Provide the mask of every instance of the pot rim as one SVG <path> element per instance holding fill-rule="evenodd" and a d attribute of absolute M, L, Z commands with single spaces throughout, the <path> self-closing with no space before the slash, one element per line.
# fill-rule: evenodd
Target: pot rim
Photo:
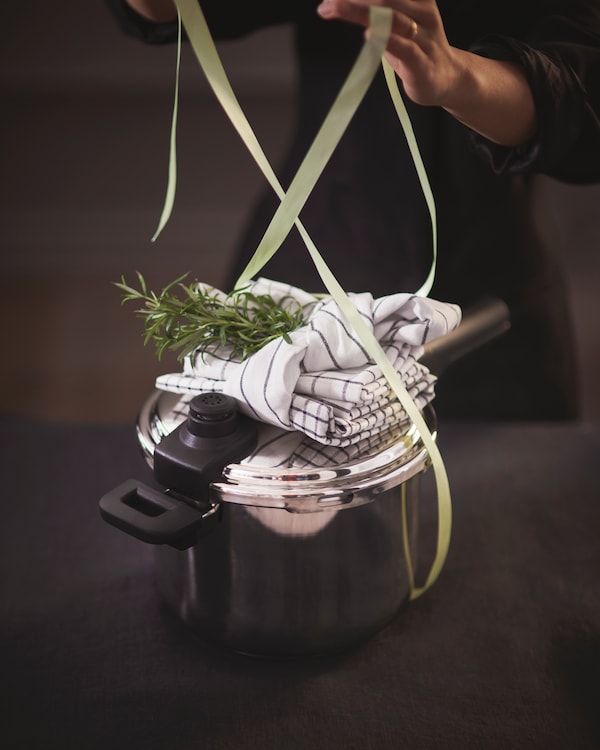
<path fill-rule="evenodd" d="M 312 512 L 335 508 L 351 507 L 371 502 L 380 494 L 409 480 L 428 468 L 430 462 L 428 453 L 415 426 L 411 425 L 408 429 L 391 430 L 383 444 L 347 461 L 332 465 L 297 468 L 265 466 L 256 461 L 227 464 L 223 470 L 223 480 L 210 484 L 210 501 L 216 503 L 223 502 L 242 505 L 284 509 L 291 512 Z M 187 418 L 187 396 L 156 390 L 144 402 L 137 419 L 137 437 L 147 462 L 152 469 L 154 446 Z M 423 412 L 432 433 L 436 438 L 437 422 L 434 409 L 429 404 Z M 258 429 L 278 429 L 261 424 Z M 303 440 L 322 447 L 303 435 Z M 290 431 L 279 430 L 283 435 Z"/>

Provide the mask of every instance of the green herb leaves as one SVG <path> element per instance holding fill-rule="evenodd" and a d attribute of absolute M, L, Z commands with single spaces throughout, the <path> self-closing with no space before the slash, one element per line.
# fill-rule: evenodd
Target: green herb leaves
<path fill-rule="evenodd" d="M 205 287 L 197 282 L 187 285 L 183 283 L 187 273 L 171 282 L 158 294 L 148 290 L 146 282 L 141 273 L 137 272 L 140 289 L 136 289 L 128 285 L 124 277 L 114 285 L 123 292 L 123 302 L 132 301 L 144 304 L 136 310 L 136 315 L 145 321 L 145 344 L 154 341 L 158 358 L 168 349 L 179 351 L 179 360 L 195 351 L 200 353 L 213 352 L 222 347 L 231 346 L 231 358 L 243 360 L 272 340 L 282 336 L 289 343 L 289 333 L 307 322 L 302 307 L 292 296 L 276 301 L 268 294 L 255 295 L 246 287 L 225 295 L 210 287 Z"/>

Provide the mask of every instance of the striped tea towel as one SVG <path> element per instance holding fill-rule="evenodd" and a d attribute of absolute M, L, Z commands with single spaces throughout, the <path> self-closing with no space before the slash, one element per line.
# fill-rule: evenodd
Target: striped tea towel
<path fill-rule="evenodd" d="M 296 430 L 321 443 L 336 446 L 347 446 L 369 438 L 394 424 L 407 420 L 407 416 L 378 367 L 371 362 L 366 351 L 330 297 L 320 298 L 284 283 L 261 278 L 249 284 L 253 294 L 269 294 L 284 306 L 286 297 L 292 296 L 305 306 L 307 324 L 290 333 L 290 343 L 281 338 L 270 342 L 243 361 L 232 358 L 230 347 L 223 347 L 210 353 L 195 353 L 185 358 L 183 372 L 163 375 L 156 380 L 157 388 L 177 393 L 222 392 L 236 398 L 242 411 L 258 420 L 289 430 Z M 401 293 L 376 299 L 369 293 L 354 293 L 349 297 L 381 345 L 416 404 L 421 409 L 434 398 L 435 377 L 418 360 L 423 351 L 423 344 L 452 330 L 460 323 L 461 313 L 459 306 L 405 293 Z"/>

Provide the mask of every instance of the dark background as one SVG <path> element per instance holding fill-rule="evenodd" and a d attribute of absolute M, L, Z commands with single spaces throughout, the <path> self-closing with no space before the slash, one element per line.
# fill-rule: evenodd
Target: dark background
<path fill-rule="evenodd" d="M 1 325 L 0 410 L 61 420 L 128 422 L 133 420 L 156 375 L 179 366 L 172 357 L 157 363 L 152 347 L 142 346 L 141 326 L 110 283 L 125 274 L 129 281 L 137 268 L 157 287 L 189 270 L 200 279 L 220 286 L 246 217 L 265 181 L 213 98 L 189 49 L 184 52 L 178 139 L 179 184 L 173 218 L 157 243 L 150 243 L 162 207 L 166 178 L 176 48 L 149 48 L 121 34 L 102 2 L 31 0 L 4 8 L 0 61 L 0 87 L 3 115 L 0 119 L 0 307 Z M 538 215 L 567 271 L 581 365 L 584 418 L 600 418 L 600 345 L 597 338 L 600 219 L 600 186 L 574 187 L 539 178 Z M 275 166 L 291 136 L 295 81 L 289 28 L 260 32 L 244 40 L 219 45 L 227 71 L 263 147 Z"/>

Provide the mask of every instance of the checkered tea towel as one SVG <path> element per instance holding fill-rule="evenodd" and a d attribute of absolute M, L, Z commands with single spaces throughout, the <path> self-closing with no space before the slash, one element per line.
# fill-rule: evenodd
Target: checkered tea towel
<path fill-rule="evenodd" d="M 286 298 L 293 297 L 305 307 L 307 323 L 289 334 L 290 342 L 277 338 L 243 361 L 234 359 L 228 346 L 209 353 L 195 353 L 185 358 L 183 372 L 163 375 L 156 380 L 157 388 L 177 393 L 222 392 L 236 398 L 242 411 L 258 420 L 289 430 L 299 431 L 321 443 L 337 446 L 347 446 L 368 438 L 408 418 L 378 367 L 372 363 L 360 341 L 330 297 L 320 298 L 284 283 L 261 278 L 250 283 L 250 291 L 257 295 L 268 294 L 285 306 Z M 353 293 L 349 297 L 379 342 L 418 407 L 422 408 L 434 398 L 435 377 L 418 360 L 423 351 L 423 344 L 453 330 L 460 323 L 461 313 L 459 306 L 405 293 L 401 293 L 375 299 L 370 293 Z"/>

